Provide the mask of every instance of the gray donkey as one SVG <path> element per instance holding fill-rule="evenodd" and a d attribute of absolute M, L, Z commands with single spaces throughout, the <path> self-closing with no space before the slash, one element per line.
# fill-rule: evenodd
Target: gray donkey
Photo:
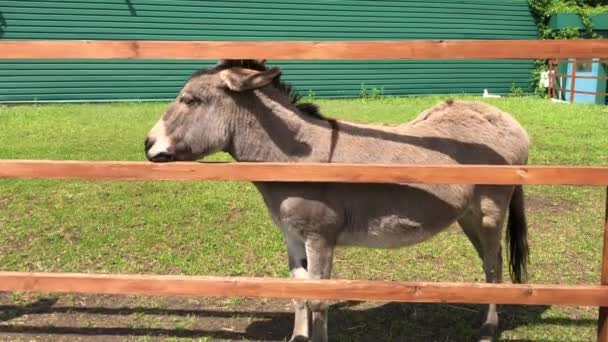
<path fill-rule="evenodd" d="M 150 132 L 145 143 L 146 157 L 153 162 L 193 160 L 224 150 L 239 162 L 292 162 L 418 164 L 477 164 L 518 165 L 527 163 L 529 142 L 526 132 L 511 116 L 488 104 L 460 101 L 446 101 L 424 112 L 411 122 L 393 127 L 360 124 L 324 118 L 313 104 L 298 103 L 299 98 L 288 85 L 280 81 L 280 69 L 266 67 L 262 60 L 223 60 L 213 67 L 196 72 L 187 82 L 177 97 Z M 385 184 L 303 183 L 255 182 L 274 222 L 285 236 L 291 277 L 299 279 L 330 279 L 334 248 L 339 245 L 397 248 L 425 241 L 457 221 L 481 258 L 487 283 L 502 283 L 502 259 L 501 244 L 502 228 L 509 208 L 506 238 L 509 248 L 509 268 L 514 282 L 525 281 L 528 250 L 523 190 L 520 186 Z M 310 332 L 313 341 L 327 341 L 327 302 L 295 300 L 295 320 L 292 340 L 308 340 Z M 496 305 L 491 303 L 481 331 L 481 340 L 492 340 L 498 324 Z"/>

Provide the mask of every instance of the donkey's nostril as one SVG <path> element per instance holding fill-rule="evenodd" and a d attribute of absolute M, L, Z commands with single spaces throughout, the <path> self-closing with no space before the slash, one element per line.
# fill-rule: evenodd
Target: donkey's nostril
<path fill-rule="evenodd" d="M 154 145 L 155 141 L 154 139 L 146 138 L 145 143 L 145 150 L 146 152 L 150 150 L 150 148 Z"/>
<path fill-rule="evenodd" d="M 174 161 L 175 157 L 173 154 L 165 152 L 162 152 L 154 156 L 148 157 L 149 160 L 153 162 L 169 162 Z"/>

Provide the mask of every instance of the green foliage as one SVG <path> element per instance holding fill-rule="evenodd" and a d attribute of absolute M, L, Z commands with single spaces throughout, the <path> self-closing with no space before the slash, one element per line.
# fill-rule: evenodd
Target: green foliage
<path fill-rule="evenodd" d="M 306 96 L 306 100 L 309 101 L 314 101 L 316 98 L 316 92 L 314 90 L 310 89 L 309 89 L 307 94 Z"/>
<path fill-rule="evenodd" d="M 522 97 L 524 96 L 524 92 L 522 88 L 519 86 L 517 86 L 515 82 L 512 82 L 510 89 L 510 96 L 513 97 Z"/>
<path fill-rule="evenodd" d="M 364 100 L 368 99 L 377 100 L 385 98 L 384 93 L 384 87 L 373 87 L 372 89 L 368 89 L 364 82 L 362 82 L 361 85 L 359 94 L 359 98 Z"/>
<path fill-rule="evenodd" d="M 530 83 L 531 87 L 530 92 L 542 98 L 546 98 L 548 95 L 545 88 L 539 88 L 540 81 L 540 77 L 541 73 L 547 71 L 548 69 L 546 61 L 542 60 L 535 60 L 535 66 L 531 78 Z"/>
<path fill-rule="evenodd" d="M 548 10 L 549 14 L 550 15 L 558 13 L 571 13 L 580 14 L 582 13 L 587 16 L 604 13 L 608 13 L 608 4 L 606 4 L 606 1 L 596 0 L 573 0 L 559 1 L 553 0 Z"/>
<path fill-rule="evenodd" d="M 372 87 L 371 98 L 374 99 L 383 99 L 384 97 L 384 87 L 379 87 L 381 88 L 374 87 L 373 89 Z"/>
<path fill-rule="evenodd" d="M 359 96 L 362 99 L 364 99 L 368 97 L 368 91 L 364 82 L 361 82 Z"/>
<path fill-rule="evenodd" d="M 608 2 L 604 0 L 528 0 L 532 13 L 540 27 L 540 25 L 546 26 L 550 17 L 554 14 L 561 13 L 569 13 L 578 14 L 584 18 L 589 18 L 590 16 L 604 13 L 608 13 Z"/>

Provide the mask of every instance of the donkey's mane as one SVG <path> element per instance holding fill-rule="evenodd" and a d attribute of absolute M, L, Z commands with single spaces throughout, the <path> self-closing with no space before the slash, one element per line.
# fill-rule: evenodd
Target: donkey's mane
<path fill-rule="evenodd" d="M 302 113 L 314 118 L 325 120 L 330 120 L 321 114 L 318 106 L 314 104 L 305 102 L 300 102 L 303 96 L 298 93 L 291 84 L 283 81 L 278 76 L 273 82 L 274 87 L 289 97 L 289 99 L 298 109 Z M 201 75 L 214 73 L 234 67 L 245 68 L 260 71 L 264 71 L 268 70 L 263 61 L 253 60 L 245 59 L 247 60 L 229 59 L 227 60 L 222 60 L 212 68 L 202 69 L 193 74 L 190 79 Z"/>

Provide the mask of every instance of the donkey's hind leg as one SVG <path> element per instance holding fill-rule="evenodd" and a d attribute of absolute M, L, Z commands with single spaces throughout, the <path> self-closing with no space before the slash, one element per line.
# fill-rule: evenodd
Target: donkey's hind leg
<path fill-rule="evenodd" d="M 324 238 L 320 237 L 307 240 L 305 244 L 308 261 L 308 273 L 309 279 L 330 279 L 333 259 L 334 245 L 330 243 Z M 320 300 L 308 300 L 310 310 L 312 311 L 312 342 L 328 342 L 328 302 Z"/>
<path fill-rule="evenodd" d="M 306 252 L 304 242 L 297 237 L 285 235 L 289 261 L 289 266 L 291 277 L 295 279 L 308 279 L 307 262 Z M 308 341 L 309 335 L 309 309 L 306 300 L 298 299 L 293 300 L 295 312 L 294 327 L 292 337 L 290 341 L 294 342 L 299 341 Z"/>
<path fill-rule="evenodd" d="M 506 209 L 509 203 L 510 189 L 501 189 L 493 188 L 490 195 L 481 196 L 477 206 L 472 208 L 458 221 L 465 233 L 471 241 L 482 261 L 487 283 L 501 283 L 503 280 L 502 267 L 502 250 L 501 246 L 502 228 L 506 215 Z M 498 317 L 496 304 L 490 304 L 487 313 L 484 323 L 482 327 L 480 341 L 491 341 L 496 332 L 498 325 Z"/>

